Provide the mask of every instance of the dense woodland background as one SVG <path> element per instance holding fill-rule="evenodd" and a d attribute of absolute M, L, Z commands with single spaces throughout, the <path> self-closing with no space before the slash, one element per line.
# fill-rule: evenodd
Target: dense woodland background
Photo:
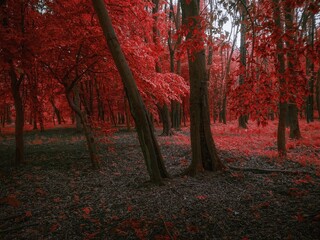
<path fill-rule="evenodd" d="M 193 216 L 198 211 L 189 205 L 191 215 L 177 217 L 177 227 L 164 219 L 172 213 L 162 205 L 158 213 L 163 226 L 161 234 L 146 230 L 155 225 L 146 218 L 135 217 L 121 227 L 122 220 L 129 217 L 116 207 L 116 214 L 122 216 L 105 220 L 104 216 L 89 217 L 95 204 L 88 193 L 94 189 L 107 195 L 119 188 L 125 192 L 127 213 L 131 213 L 134 204 L 138 207 L 142 198 L 134 202 L 130 190 L 146 187 L 148 197 L 155 197 L 157 186 L 167 185 L 159 192 L 173 201 L 181 201 L 167 195 L 170 189 L 182 188 L 186 197 L 202 188 L 205 194 L 196 194 L 195 198 L 202 201 L 201 210 L 210 208 L 210 198 L 216 205 L 219 198 L 229 201 L 221 194 L 239 179 L 242 189 L 254 188 L 257 195 L 271 194 L 276 187 L 285 188 L 286 196 L 304 198 L 291 209 L 292 200 L 284 204 L 282 215 L 291 214 L 301 225 L 293 227 L 280 216 L 278 220 L 288 228 L 275 237 L 295 239 L 291 229 L 308 229 L 296 238 L 314 239 L 319 232 L 319 208 L 315 206 L 319 195 L 320 135 L 320 5 L 318 0 L 232 0 L 228 1 L 210 0 L 132 0 L 128 1 L 104 0 L 0 0 L 0 142 L 1 189 L 0 205 L 5 207 L 0 220 L 0 237 L 36 237 L 48 232 L 47 238 L 61 230 L 56 237 L 66 237 L 63 224 L 52 220 L 35 234 L 32 230 L 33 223 L 24 225 L 26 220 L 34 215 L 34 207 L 29 211 L 26 202 L 35 203 L 40 199 L 28 196 L 20 180 L 46 179 L 45 175 L 53 171 L 52 179 L 69 176 L 67 182 L 84 173 L 84 182 L 78 182 L 80 187 L 98 180 L 104 182 L 84 193 L 79 211 L 90 226 L 84 233 L 81 226 L 82 238 L 105 237 L 100 224 L 110 220 L 121 224 L 110 228 L 113 237 L 151 239 L 189 239 L 181 226 L 184 218 Z M 219 223 L 205 218 L 201 222 L 187 225 L 187 232 L 194 234 L 193 239 L 223 237 L 227 239 L 257 237 L 256 231 L 241 234 L 223 227 L 225 235 L 211 235 L 204 229 Z M 51 196 L 61 211 L 67 205 L 62 198 L 70 195 L 78 205 L 80 196 L 65 188 L 59 197 Z M 271 211 L 270 204 L 280 214 L 270 200 L 262 202 L 254 211 L 255 219 L 265 219 L 269 225 L 267 212 L 264 218 L 256 214 L 262 208 Z M 48 178 L 44 186 L 35 188 L 36 196 L 45 198 L 53 188 Z M 248 209 L 246 199 L 258 201 L 262 197 L 248 196 L 235 190 L 230 196 L 239 194 L 242 209 Z M 239 212 L 226 206 L 227 211 L 234 217 Z M 290 187 L 288 183 L 303 184 L 302 189 Z M 271 178 L 259 179 L 260 174 L 271 174 Z M 150 212 L 155 203 L 150 201 L 146 206 Z M 91 232 L 93 224 L 99 225 L 99 231 Z M 72 229 L 69 236 L 76 236 L 78 229 Z M 303 216 L 302 209 L 310 201 L 315 203 L 307 206 Z M 115 195 L 112 203 L 123 200 Z M 132 235 L 121 228 L 134 230 Z M 18 232 L 27 227 L 31 232 Z M 17 223 L 10 229 L 11 219 Z M 244 229 L 240 222 L 235 229 Z M 13 213 L 22 206 L 25 210 Z M 152 185 L 142 183 L 149 179 Z M 107 206 L 101 201 L 101 210 Z M 215 191 L 209 193 L 213 183 Z M 103 178 L 110 170 L 111 176 Z M 188 176 L 198 177 L 190 181 Z M 121 178 L 120 182 L 114 182 L 117 177 Z M 97 174 L 96 180 L 90 174 Z M 217 198 L 212 196 L 219 191 Z"/>

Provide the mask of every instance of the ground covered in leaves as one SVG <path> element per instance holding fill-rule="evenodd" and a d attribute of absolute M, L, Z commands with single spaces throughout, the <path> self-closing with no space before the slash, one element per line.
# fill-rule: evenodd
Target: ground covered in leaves
<path fill-rule="evenodd" d="M 32 131 L 26 133 L 26 157 L 28 164 L 17 169 L 10 167 L 14 151 L 13 136 L 9 134 L 1 135 L 0 143 L 0 239 L 238 239 L 320 239 L 320 176 L 319 172 L 320 158 L 320 122 L 301 126 L 304 138 L 298 141 L 288 140 L 289 155 L 287 159 L 277 159 L 276 154 L 276 123 L 271 123 L 268 127 L 263 129 L 251 124 L 248 130 L 238 130 L 236 123 L 227 125 L 216 124 L 213 128 L 214 137 L 219 150 L 219 155 L 225 164 L 246 168 L 273 169 L 287 169 L 292 173 L 241 171 L 235 170 L 218 173 L 202 173 L 195 177 L 183 177 L 177 176 L 189 165 L 191 158 L 190 144 L 187 127 L 169 137 L 158 137 L 167 168 L 173 178 L 166 180 L 164 186 L 155 186 L 147 182 L 148 178 L 135 131 L 117 131 L 108 141 L 99 143 L 99 150 L 102 162 L 102 170 L 92 170 L 90 164 L 83 135 L 70 128 L 50 129 L 43 133 Z"/>

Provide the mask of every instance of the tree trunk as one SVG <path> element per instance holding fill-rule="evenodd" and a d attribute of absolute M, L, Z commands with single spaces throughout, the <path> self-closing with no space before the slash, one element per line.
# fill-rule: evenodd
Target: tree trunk
<path fill-rule="evenodd" d="M 181 104 L 179 102 L 175 101 L 171 101 L 171 114 L 172 128 L 174 128 L 176 130 L 180 130 L 181 128 Z"/>
<path fill-rule="evenodd" d="M 168 174 L 165 168 L 163 160 L 158 143 L 152 129 L 152 123 L 137 87 L 135 80 L 123 53 L 113 27 L 103 0 L 92 0 L 94 8 L 96 12 L 105 37 L 110 51 L 118 70 L 122 80 L 130 106 L 130 110 L 135 122 L 140 144 L 151 181 L 157 184 L 162 184 L 162 178 L 168 177 Z"/>
<path fill-rule="evenodd" d="M 163 131 L 161 135 L 163 136 L 167 136 L 172 135 L 171 126 L 170 116 L 169 111 L 167 104 L 164 104 L 162 107 L 158 105 L 163 126 Z M 153 41 L 156 46 L 156 48 L 159 44 L 159 31 L 157 26 L 158 18 L 157 16 L 159 7 L 159 0 L 152 0 L 154 6 L 152 11 L 154 20 L 153 29 Z M 172 48 L 171 47 L 169 40 L 168 39 L 168 43 L 170 52 L 170 62 L 171 72 L 173 72 L 174 64 L 171 57 L 172 57 L 174 53 Z M 156 72 L 161 74 L 162 70 L 160 64 L 160 59 L 159 57 L 156 61 Z M 170 38 L 170 33 L 169 36 Z"/>
<path fill-rule="evenodd" d="M 316 100 L 318 113 L 318 117 L 320 120 L 320 69 L 318 69 L 317 77 L 316 90 Z"/>
<path fill-rule="evenodd" d="M 15 124 L 15 159 L 14 164 L 17 166 L 24 162 L 24 140 L 23 136 L 24 118 L 24 114 L 22 100 L 20 93 L 20 87 L 22 82 L 24 78 L 24 74 L 20 74 L 19 80 L 17 76 L 13 62 L 11 60 L 10 64 L 10 68 L 9 73 L 11 80 L 11 90 L 14 101 L 15 111 L 16 111 Z"/>
<path fill-rule="evenodd" d="M 192 52 L 188 51 L 189 75 L 190 79 L 190 112 L 192 159 L 191 164 L 187 171 L 188 174 L 194 175 L 199 171 L 205 170 L 214 171 L 222 170 L 223 165 L 218 156 L 212 136 L 212 133 L 210 127 L 210 122 L 208 94 L 208 79 L 206 67 L 205 50 L 203 49 L 197 52 Z M 199 8 L 200 2 L 197 0 L 192 0 L 189 2 L 186 0 L 182 0 L 181 3 L 183 24 L 189 24 L 191 28 L 187 36 L 187 39 L 192 39 L 195 28 L 197 30 L 201 29 L 199 24 Z M 204 47 L 203 39 L 201 43 Z"/>
<path fill-rule="evenodd" d="M 98 158 L 97 153 L 95 142 L 95 141 L 92 130 L 85 115 L 75 103 L 72 98 L 70 94 L 70 92 L 66 92 L 66 96 L 69 104 L 72 109 L 80 119 L 82 127 L 84 131 L 86 139 L 90 157 L 91 162 L 92 166 L 94 169 L 98 169 L 100 167 L 100 163 Z"/>
<path fill-rule="evenodd" d="M 98 115 L 98 120 L 104 121 L 104 106 L 103 102 L 101 98 L 99 86 L 98 82 L 96 78 L 94 78 L 94 83 L 97 97 L 97 101 Z"/>
<path fill-rule="evenodd" d="M 246 5 L 247 0 L 243 0 L 245 1 L 241 1 L 240 13 L 241 15 L 241 25 L 240 34 L 241 32 L 240 41 L 240 66 L 241 72 L 239 78 L 239 85 L 243 85 L 244 84 L 247 72 L 246 67 L 246 31 L 247 33 L 246 26 L 246 21 L 245 23 L 247 13 L 246 10 L 247 3 Z M 247 127 L 247 116 L 243 114 L 242 113 L 239 117 L 238 122 L 239 127 L 242 128 L 246 129 Z"/>
<path fill-rule="evenodd" d="M 285 20 L 286 32 L 289 37 L 290 35 L 290 41 L 286 41 L 286 46 L 288 50 L 287 53 L 287 62 L 288 74 L 290 74 L 289 82 L 290 81 L 292 81 L 291 85 L 294 86 L 296 85 L 296 81 L 297 77 L 295 73 L 295 65 L 297 66 L 298 57 L 296 53 L 294 52 L 296 47 L 292 45 L 292 40 L 295 44 L 296 39 L 294 35 L 293 34 L 293 10 L 288 2 L 286 2 L 285 9 Z M 300 128 L 299 127 L 298 112 L 298 108 L 296 103 L 296 99 L 295 95 L 299 93 L 294 92 L 296 93 L 290 95 L 289 98 L 290 103 L 288 105 L 289 124 L 290 128 L 290 133 L 289 137 L 292 138 L 297 139 L 301 138 Z"/>
<path fill-rule="evenodd" d="M 80 106 L 80 95 L 79 91 L 80 91 L 78 83 L 76 83 L 73 88 L 74 101 L 71 102 L 74 102 L 75 106 L 80 109 L 81 109 Z M 77 114 L 75 114 L 76 129 L 79 131 L 81 131 L 83 126 L 82 125 L 80 116 Z"/>
<path fill-rule="evenodd" d="M 312 60 L 312 55 L 311 57 L 309 52 L 307 55 L 306 64 L 306 72 L 309 77 L 308 87 L 309 93 L 307 99 L 306 110 L 306 114 L 307 122 L 309 123 L 314 121 L 314 87 L 315 71 L 314 60 Z M 311 10 L 310 13 L 310 21 L 309 26 L 308 41 L 308 45 L 312 48 L 308 51 L 312 52 L 314 51 L 314 47 L 315 27 L 315 18 L 314 14 Z"/>
<path fill-rule="evenodd" d="M 169 114 L 169 110 L 167 104 L 165 104 L 161 107 L 162 106 L 158 106 L 159 111 L 163 127 L 163 131 L 161 135 L 162 136 L 169 136 L 173 134 L 172 129 L 171 131 L 171 126 Z"/>
<path fill-rule="evenodd" d="M 58 124 L 60 125 L 62 121 L 60 110 L 57 108 L 54 102 L 54 100 L 52 96 L 51 96 L 49 101 L 50 101 L 51 104 L 53 108 L 54 112 L 54 114 L 57 118 Z"/>
<path fill-rule="evenodd" d="M 131 125 L 130 114 L 130 110 L 128 106 L 128 101 L 125 95 L 124 100 L 125 113 L 126 117 L 125 116 L 126 120 L 126 126 L 128 131 L 132 130 L 131 129 Z"/>
<path fill-rule="evenodd" d="M 277 58 L 278 62 L 275 68 L 277 69 L 279 77 L 279 84 L 280 88 L 279 89 L 280 93 L 279 106 L 279 119 L 278 124 L 277 141 L 278 153 L 280 157 L 286 156 L 286 140 L 285 136 L 286 124 L 286 114 L 287 108 L 286 95 L 285 93 L 287 85 L 284 77 L 285 71 L 285 63 L 283 51 L 283 41 L 280 37 L 276 42 Z M 281 11 L 280 7 L 279 0 L 273 0 L 273 18 L 278 32 L 281 37 L 283 33 L 281 21 Z"/>

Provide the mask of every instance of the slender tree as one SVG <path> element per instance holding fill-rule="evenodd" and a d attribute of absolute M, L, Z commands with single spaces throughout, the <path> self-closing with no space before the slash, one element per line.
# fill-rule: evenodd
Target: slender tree
<path fill-rule="evenodd" d="M 283 51 L 284 47 L 283 41 L 281 37 L 278 37 L 276 44 L 276 50 L 277 62 L 275 68 L 277 69 L 279 85 L 280 96 L 279 103 L 279 119 L 278 124 L 277 141 L 278 153 L 280 157 L 286 156 L 286 140 L 285 136 L 286 124 L 286 118 L 287 108 L 286 93 L 285 93 L 287 86 L 285 76 L 285 60 Z M 277 36 L 282 36 L 283 33 L 283 29 L 281 21 L 281 8 L 279 0 L 272 0 L 273 4 L 273 17 L 275 25 L 275 31 L 277 32 Z"/>
<path fill-rule="evenodd" d="M 295 72 L 294 66 L 297 66 L 298 56 L 296 52 L 294 44 L 296 44 L 296 36 L 294 35 L 293 22 L 293 10 L 291 6 L 289 1 L 285 1 L 284 9 L 285 13 L 285 21 L 286 33 L 289 39 L 290 40 L 286 40 L 287 55 L 287 69 L 286 76 L 288 79 L 288 83 L 290 80 L 290 85 L 295 86 L 297 83 L 298 76 Z M 301 136 L 299 125 L 298 114 L 298 109 L 296 101 L 296 97 L 298 93 L 295 92 L 295 89 L 292 89 L 289 98 L 288 108 L 288 112 L 290 131 L 290 138 L 298 139 L 302 137 Z"/>
<path fill-rule="evenodd" d="M 243 85 L 245 82 L 246 74 L 247 76 L 246 59 L 247 55 L 246 42 L 247 27 L 246 24 L 247 14 L 246 10 L 247 6 L 247 0 L 241 0 L 239 4 L 240 13 L 241 17 L 240 40 L 240 69 L 241 73 L 239 77 L 239 85 Z M 239 117 L 238 121 L 240 129 L 241 128 L 247 128 L 247 122 L 248 118 L 245 114 L 241 114 Z"/>
<path fill-rule="evenodd" d="M 139 92 L 134 78 L 120 45 L 116 35 L 110 18 L 104 2 L 103 0 L 92 0 L 93 5 L 98 18 L 112 56 L 122 80 L 130 106 L 130 110 L 135 122 L 140 144 L 151 181 L 157 184 L 162 184 L 163 182 L 162 178 L 165 178 L 169 176 L 165 168 L 164 163 L 159 146 L 153 131 L 153 125 Z"/>

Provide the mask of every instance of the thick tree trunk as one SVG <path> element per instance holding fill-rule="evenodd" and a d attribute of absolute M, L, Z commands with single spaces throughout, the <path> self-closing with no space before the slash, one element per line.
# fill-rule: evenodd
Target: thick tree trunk
<path fill-rule="evenodd" d="M 223 169 L 223 165 L 218 156 L 212 136 L 210 125 L 209 105 L 208 96 L 208 79 L 206 67 L 205 50 L 203 50 L 196 52 L 192 52 L 188 51 L 189 75 L 190 77 L 190 112 L 192 159 L 191 165 L 187 171 L 188 174 L 194 175 L 199 171 L 206 170 L 215 171 Z M 199 1 L 193 0 L 190 2 L 183 0 L 181 2 L 183 24 L 190 24 L 192 28 L 187 36 L 187 39 L 193 39 L 193 29 L 200 29 L 199 22 Z"/>
<path fill-rule="evenodd" d="M 19 165 L 24 162 L 24 140 L 23 136 L 24 118 L 24 114 L 22 100 L 20 93 L 20 87 L 22 82 L 24 78 L 24 74 L 20 75 L 18 79 L 13 63 L 14 62 L 10 62 L 10 68 L 9 73 L 11 80 L 11 90 L 14 101 L 15 111 L 16 111 L 15 124 L 15 159 L 14 164 L 18 166 Z"/>
<path fill-rule="evenodd" d="M 128 99 L 130 106 L 130 110 L 135 122 L 140 144 L 151 181 L 157 184 L 162 184 L 162 178 L 168 177 L 168 174 L 165 168 L 160 149 L 152 128 L 152 123 L 137 87 L 136 83 L 123 53 L 116 35 L 113 28 L 111 20 L 109 16 L 103 0 L 92 0 L 94 8 L 96 12 L 110 51 L 114 60 L 121 77 Z"/>
<path fill-rule="evenodd" d="M 280 94 L 279 105 L 279 117 L 277 137 L 277 141 L 278 153 L 280 157 L 286 156 L 286 140 L 285 136 L 286 124 L 286 114 L 287 108 L 286 95 L 285 93 L 287 85 L 284 77 L 285 71 L 285 61 L 283 51 L 283 41 L 280 37 L 276 42 L 277 56 L 278 63 L 276 67 L 279 77 Z M 279 34 L 282 35 L 283 33 L 281 21 L 281 11 L 280 7 L 279 0 L 273 0 L 273 18 Z"/>

